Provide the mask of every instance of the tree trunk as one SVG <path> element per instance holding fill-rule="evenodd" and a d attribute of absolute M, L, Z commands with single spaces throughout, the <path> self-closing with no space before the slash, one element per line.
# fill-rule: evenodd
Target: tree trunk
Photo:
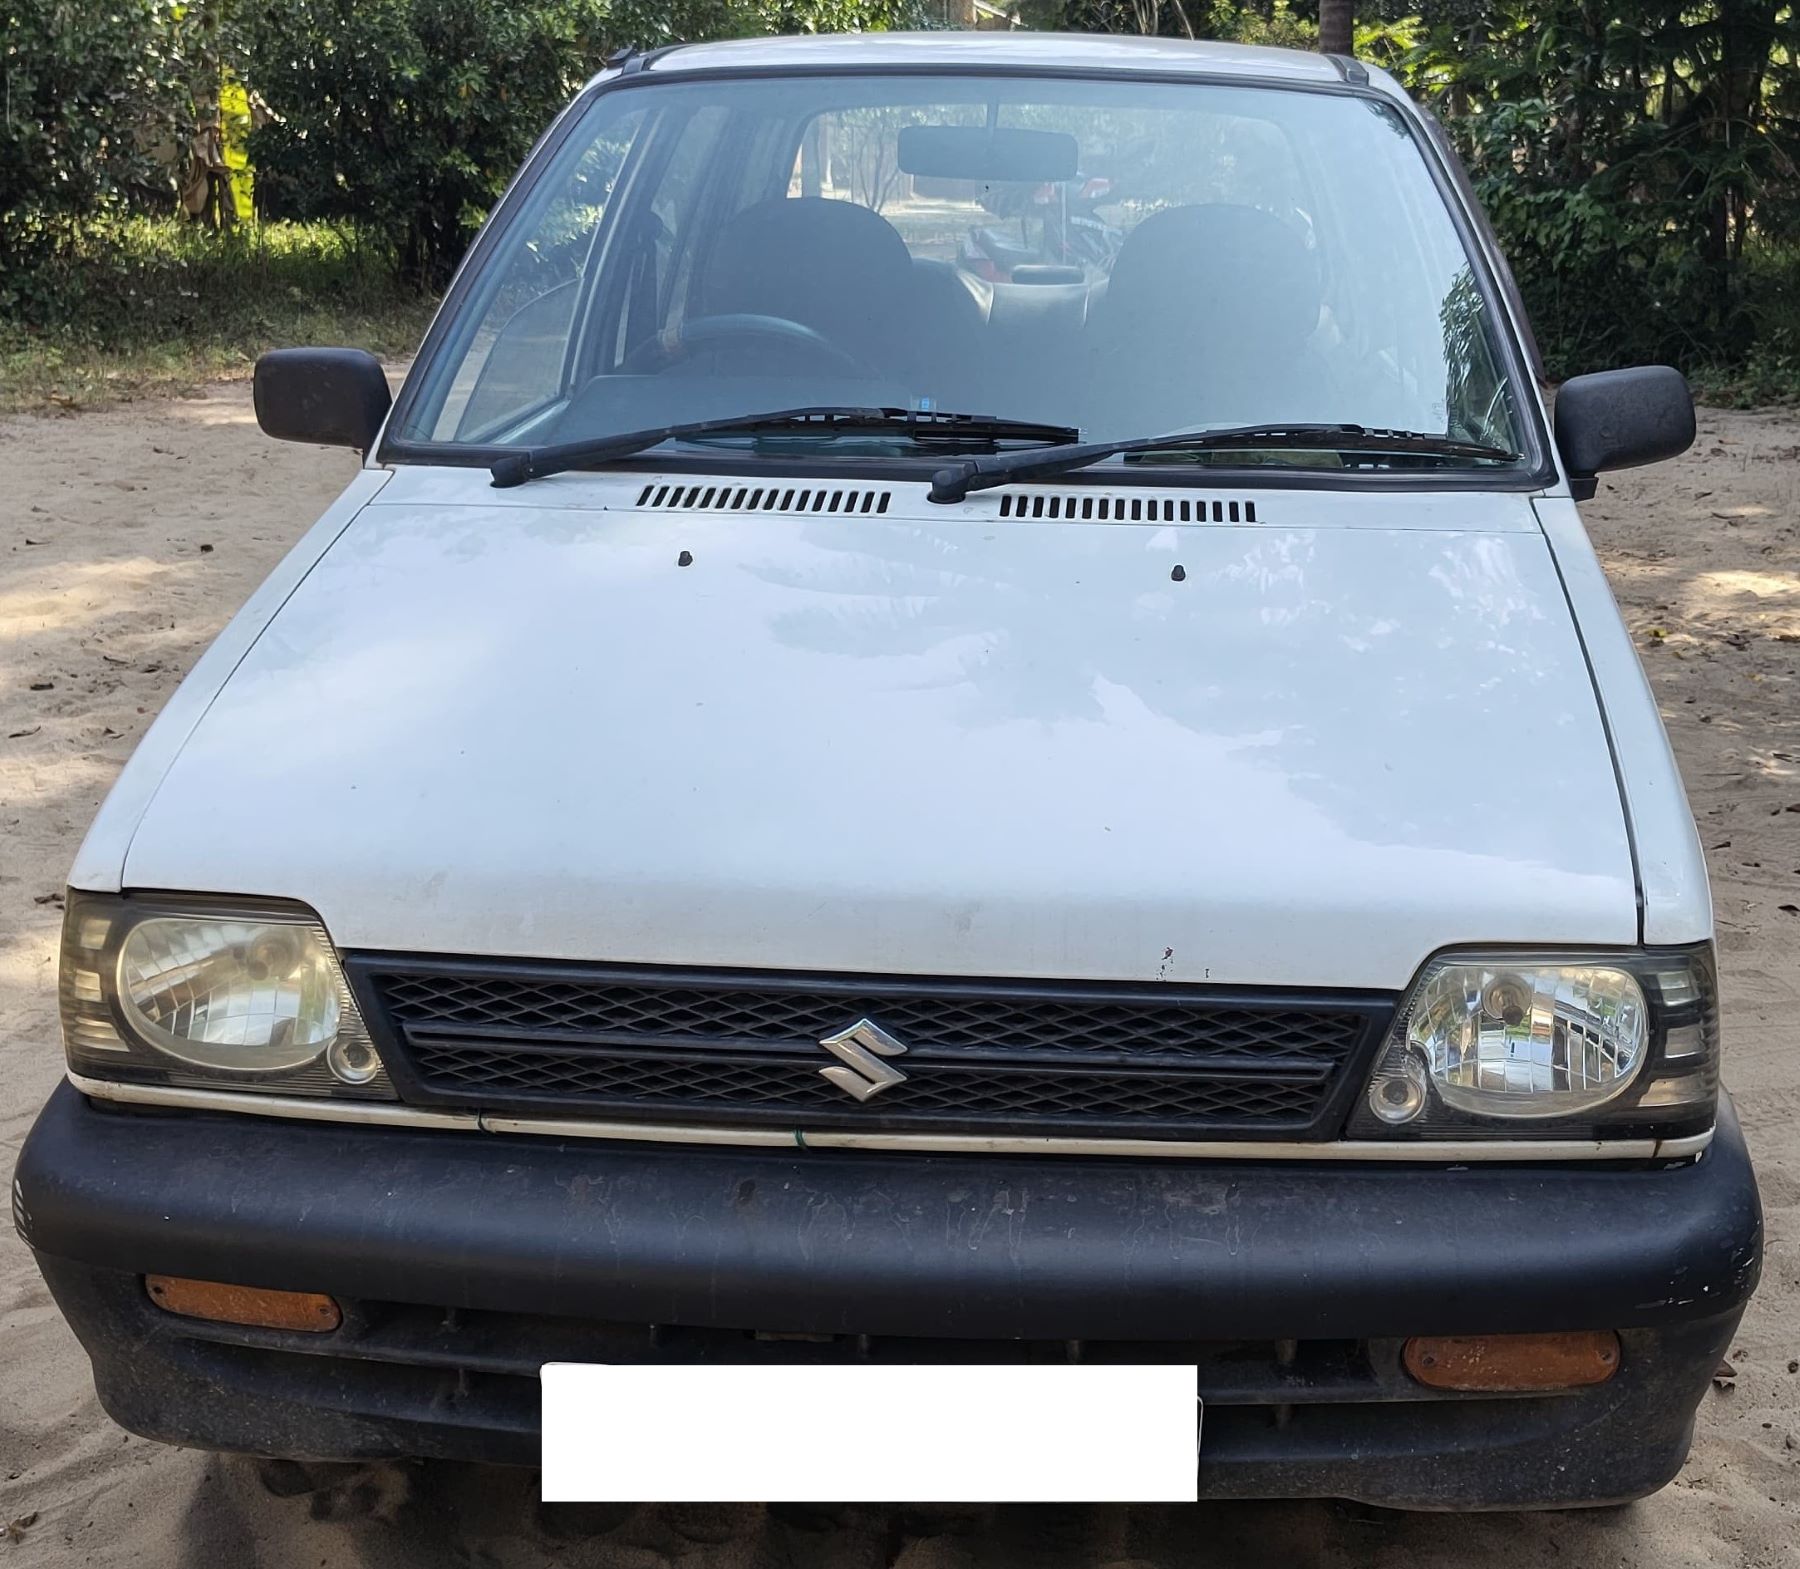
<path fill-rule="evenodd" d="M 1322 53 L 1349 55 L 1354 49 L 1352 0 L 1319 0 L 1319 49 Z"/>

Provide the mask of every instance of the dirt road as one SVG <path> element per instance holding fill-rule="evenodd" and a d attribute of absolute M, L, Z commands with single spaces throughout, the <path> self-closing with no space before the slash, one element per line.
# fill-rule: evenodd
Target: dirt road
<path fill-rule="evenodd" d="M 1757 1159 L 1770 1224 L 1764 1283 L 1737 1342 L 1735 1386 L 1708 1395 L 1692 1460 L 1675 1486 L 1630 1509 L 1562 1516 L 1402 1517 L 1334 1505 L 975 1511 L 961 1518 L 854 1509 L 836 1521 L 796 1521 L 755 1507 L 538 1512 L 530 1476 L 450 1467 L 341 1469 L 307 1492 L 296 1474 L 147 1444 L 113 1428 L 94 1402 L 85 1361 L 9 1227 L 0 1238 L 0 1531 L 16 1522 L 0 1554 L 16 1564 L 259 1565 L 262 1569 L 555 1564 L 730 1569 L 797 1563 L 833 1569 L 902 1563 L 908 1569 L 1138 1569 L 1179 1564 L 1601 1566 L 1800 1565 L 1800 1329 L 1800 651 L 1800 417 L 1706 413 L 1696 450 L 1681 462 L 1610 484 L 1587 513 L 1664 707 L 1713 866 L 1725 990 L 1726 1070 Z M 254 427 L 245 384 L 191 398 L 63 418 L 0 420 L 0 1086 L 0 1162 L 6 1169 L 59 1072 L 53 958 L 63 880 L 83 830 L 117 768 L 197 653 L 350 473 L 351 458 L 265 442 Z"/>

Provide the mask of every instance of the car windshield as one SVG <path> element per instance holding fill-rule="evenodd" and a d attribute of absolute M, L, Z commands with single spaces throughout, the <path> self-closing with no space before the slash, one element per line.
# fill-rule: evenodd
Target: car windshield
<path fill-rule="evenodd" d="M 1396 108 L 1359 93 L 1145 80 L 888 74 L 651 79 L 595 95 L 519 201 L 461 295 L 395 431 L 403 442 L 498 448 L 577 442 L 767 411 L 835 407 L 891 412 L 883 418 L 694 435 L 658 455 L 721 445 L 767 461 L 798 449 L 841 456 L 941 454 L 900 412 L 975 414 L 1073 427 L 1086 442 L 1243 426 L 1350 425 L 1447 439 L 1359 450 L 1261 440 L 1251 461 L 1337 466 L 1494 468 L 1525 447 L 1490 302 L 1415 136 Z M 970 426 L 967 441 L 1008 450 L 1022 439 Z M 1247 461 L 1229 448 L 1186 453 L 1187 462 Z"/>

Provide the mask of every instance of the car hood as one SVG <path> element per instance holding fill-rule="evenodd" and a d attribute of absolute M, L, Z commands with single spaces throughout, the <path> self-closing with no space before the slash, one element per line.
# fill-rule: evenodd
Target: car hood
<path fill-rule="evenodd" d="M 157 787 L 128 847 L 125 885 L 299 898 L 318 910 L 341 947 L 856 972 L 1399 987 L 1434 948 L 1466 942 L 1631 943 L 1638 933 L 1631 853 L 1604 725 L 1554 564 L 1524 498 L 1264 496 L 1256 525 L 1002 518 L 991 495 L 951 509 L 893 498 L 886 513 L 853 516 L 655 509 L 651 486 L 552 481 L 488 501 L 467 473 L 388 486 L 321 556 L 215 695 Z"/>

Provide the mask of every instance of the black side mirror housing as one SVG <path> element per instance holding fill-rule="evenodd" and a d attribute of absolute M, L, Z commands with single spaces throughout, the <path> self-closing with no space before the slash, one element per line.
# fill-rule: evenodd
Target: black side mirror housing
<path fill-rule="evenodd" d="M 1655 463 L 1679 455 L 1692 444 L 1695 434 L 1694 404 L 1688 384 L 1679 372 L 1667 366 L 1644 366 L 1572 377 L 1563 384 L 1554 399 L 1554 435 L 1577 501 L 1593 496 L 1598 473 Z"/>
<path fill-rule="evenodd" d="M 375 440 L 392 402 L 386 376 L 378 360 L 365 350 L 346 348 L 291 348 L 268 351 L 257 360 L 254 371 L 253 395 L 256 417 L 263 432 L 275 438 L 319 445 L 344 446 L 366 453 Z"/>

